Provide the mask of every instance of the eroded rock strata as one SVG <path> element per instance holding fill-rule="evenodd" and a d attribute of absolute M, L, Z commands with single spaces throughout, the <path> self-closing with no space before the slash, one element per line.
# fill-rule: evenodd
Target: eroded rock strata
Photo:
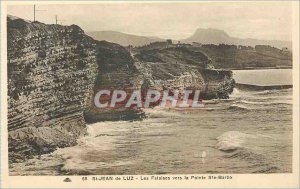
<path fill-rule="evenodd" d="M 228 98 L 233 89 L 235 83 L 232 77 L 232 72 L 230 71 L 214 69 L 211 59 L 201 52 L 195 50 L 186 45 L 182 46 L 172 45 L 162 42 L 158 42 L 144 47 L 132 49 L 138 69 L 143 73 L 144 83 L 146 83 L 151 87 L 155 87 L 161 90 L 170 89 L 184 90 L 185 89 L 197 89 L 201 91 L 203 99 L 224 98 Z"/>
<path fill-rule="evenodd" d="M 53 151 L 58 147 L 64 147 L 76 144 L 76 139 L 85 133 L 85 122 L 83 117 L 83 113 L 88 95 L 94 86 L 98 66 L 96 62 L 95 49 L 95 44 L 92 38 L 85 35 L 82 29 L 74 25 L 70 26 L 48 25 L 37 22 L 28 22 L 21 19 L 8 18 L 8 56 L 8 120 L 9 142 L 9 153 L 11 161 L 19 161 L 34 155 L 46 153 Z"/>
<path fill-rule="evenodd" d="M 117 44 L 104 41 L 96 41 L 96 54 L 98 66 L 98 72 L 95 85 L 93 92 L 89 96 L 84 115 L 86 122 L 91 123 L 101 121 L 128 120 L 139 120 L 145 116 L 141 109 L 132 109 L 123 107 L 115 108 L 97 108 L 94 103 L 94 96 L 96 92 L 102 89 L 112 90 L 116 89 L 128 91 L 135 89 L 139 89 L 142 83 L 141 74 L 135 65 L 135 63 L 130 54 L 125 48 Z"/>
<path fill-rule="evenodd" d="M 37 22 L 31 22 L 16 18 L 8 17 L 8 61 L 7 65 L 8 71 L 8 104 L 9 158 L 11 162 L 23 161 L 33 156 L 51 152 L 57 148 L 75 145 L 78 138 L 86 133 L 86 123 L 111 120 L 132 120 L 139 119 L 144 117 L 142 109 L 97 109 L 93 103 L 94 94 L 101 88 L 131 88 L 140 89 L 155 88 L 160 90 L 173 89 L 200 89 L 205 91 L 204 99 L 217 98 L 228 98 L 228 94 L 232 91 L 234 83 L 230 71 L 216 70 L 212 68 L 210 59 L 202 53 L 182 47 L 165 47 L 163 42 L 163 47 L 148 49 L 127 49 L 119 45 L 103 41 L 97 41 L 85 35 L 82 29 L 77 26 L 48 25 Z"/>

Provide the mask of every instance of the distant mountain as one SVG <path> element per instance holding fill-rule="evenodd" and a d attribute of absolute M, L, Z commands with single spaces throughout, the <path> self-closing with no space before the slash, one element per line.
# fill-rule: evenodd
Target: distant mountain
<path fill-rule="evenodd" d="M 212 28 L 206 29 L 202 29 L 200 28 L 196 30 L 196 31 L 192 36 L 186 39 L 180 40 L 185 43 L 189 43 L 196 42 L 204 44 L 227 44 L 242 45 L 246 46 L 265 45 L 269 45 L 278 48 L 282 49 L 280 48 L 286 47 L 290 49 L 292 49 L 292 42 L 290 41 L 269 40 L 261 40 L 248 38 L 246 39 L 237 38 L 229 36 L 225 31 L 216 29 L 210 29 Z"/>
<path fill-rule="evenodd" d="M 93 32 L 86 32 L 86 34 L 99 41 L 104 40 L 110 42 L 119 44 L 123 46 L 133 45 L 134 46 L 142 46 L 152 43 L 150 42 L 163 41 L 165 40 L 157 37 L 155 37 L 139 36 L 130 34 L 120 33 L 122 32 L 110 31 L 95 31 Z"/>
<path fill-rule="evenodd" d="M 254 47 L 256 45 L 269 45 L 281 49 L 286 46 L 288 49 L 292 49 L 292 41 L 266 40 L 261 40 L 248 38 L 246 39 L 232 37 L 222 30 L 214 29 L 211 28 L 207 29 L 203 29 L 199 28 L 191 37 L 184 39 L 180 40 L 181 42 L 186 43 L 191 43 L 196 42 L 204 44 L 230 44 L 237 45 L 250 46 Z M 141 36 L 123 33 L 115 31 L 95 31 L 93 32 L 86 32 L 86 34 L 90 36 L 99 41 L 104 40 L 110 42 L 119 44 L 123 46 L 133 45 L 134 46 L 142 46 L 147 45 L 154 42 L 160 41 L 164 41 L 167 39 L 157 38 L 159 37 Z M 176 43 L 178 41 L 172 40 Z"/>

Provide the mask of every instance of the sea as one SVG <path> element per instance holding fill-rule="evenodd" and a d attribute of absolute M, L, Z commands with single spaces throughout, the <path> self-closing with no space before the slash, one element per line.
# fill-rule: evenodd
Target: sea
<path fill-rule="evenodd" d="M 266 173 L 292 173 L 292 150 L 293 146 L 292 139 L 293 131 L 292 114 L 293 100 L 292 95 L 293 89 L 250 90 L 235 88 L 229 99 L 218 99 L 204 101 L 204 108 L 194 111 L 185 111 L 155 108 L 145 109 L 147 118 L 141 121 L 114 121 L 100 122 L 88 125 L 88 135 L 78 140 L 78 145 L 71 147 L 58 149 L 53 153 L 40 156 L 23 163 L 15 163 L 10 165 L 10 175 L 118 175 L 187 174 Z M 292 85 L 292 69 L 269 69 L 267 70 L 234 70 L 233 74 L 237 83 L 265 86 L 280 85 Z"/>

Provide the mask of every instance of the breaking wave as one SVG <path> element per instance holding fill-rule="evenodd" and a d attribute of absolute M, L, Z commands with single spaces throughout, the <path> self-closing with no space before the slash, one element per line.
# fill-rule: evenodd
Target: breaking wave
<path fill-rule="evenodd" d="M 234 159 L 236 158 L 243 161 L 247 162 L 248 166 L 247 166 L 249 170 L 252 170 L 249 172 L 256 173 L 275 173 L 280 172 L 280 168 L 275 165 L 274 164 L 272 161 L 262 154 L 258 154 L 247 149 L 245 149 L 241 148 L 226 156 L 226 158 L 230 159 Z"/>
<path fill-rule="evenodd" d="M 218 143 L 216 145 L 219 150 L 224 151 L 233 151 L 243 147 L 243 145 L 246 141 L 247 138 L 256 138 L 256 136 L 247 134 L 241 132 L 235 131 L 231 131 L 224 133 L 218 137 L 217 138 Z"/>
<path fill-rule="evenodd" d="M 284 100 L 286 99 L 279 100 L 273 99 L 269 99 L 271 100 L 266 102 L 261 101 L 257 101 L 241 100 L 237 102 L 244 104 L 257 105 L 269 105 L 284 104 L 291 104 L 293 103 L 292 100 L 288 99 Z"/>
<path fill-rule="evenodd" d="M 148 118 L 167 118 L 171 116 L 172 117 L 177 116 L 175 117 L 181 116 L 185 116 L 180 113 L 181 112 L 171 111 L 174 109 L 166 110 L 168 109 L 164 109 L 157 107 L 153 108 L 146 108 L 142 110 L 146 113 L 146 114 Z"/>
<path fill-rule="evenodd" d="M 252 108 L 239 104 L 233 104 L 231 105 L 226 109 L 231 110 L 236 110 L 237 111 L 242 110 L 246 111 L 244 110 L 251 110 Z"/>
<path fill-rule="evenodd" d="M 218 137 L 217 138 L 218 143 L 217 141 L 216 147 L 221 151 L 226 152 L 225 158 L 232 159 L 240 159 L 238 160 L 247 162 L 248 166 L 252 173 L 274 173 L 279 171 L 280 169 L 276 166 L 274 166 L 274 163 L 267 158 L 267 157 L 262 154 L 256 153 L 251 150 L 247 145 L 247 141 L 252 139 L 256 140 L 258 138 L 262 137 L 266 137 L 272 139 L 272 138 L 266 135 L 259 135 L 248 134 L 237 131 L 230 131 L 224 133 Z"/>

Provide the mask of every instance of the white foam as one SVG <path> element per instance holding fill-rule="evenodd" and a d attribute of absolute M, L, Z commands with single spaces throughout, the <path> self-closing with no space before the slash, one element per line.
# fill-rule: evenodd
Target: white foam
<path fill-rule="evenodd" d="M 247 138 L 256 138 L 256 136 L 248 134 L 243 133 L 238 131 L 229 131 L 222 134 L 222 135 L 217 138 L 218 142 L 216 145 L 216 146 L 219 150 L 226 151 L 235 150 L 239 148 L 243 147 L 243 145 L 246 141 Z"/>
<path fill-rule="evenodd" d="M 174 109 L 166 110 L 168 109 L 164 109 L 157 107 L 153 108 L 146 108 L 142 110 L 146 113 L 146 115 L 151 118 L 156 118 L 173 117 L 180 117 L 184 116 L 179 112 L 175 111 L 172 110 Z"/>
<path fill-rule="evenodd" d="M 237 97 L 241 96 L 241 91 L 239 89 L 235 88 L 234 87 L 232 94 L 231 92 L 230 97 Z"/>
<path fill-rule="evenodd" d="M 255 105 L 261 104 L 265 104 L 267 103 L 259 102 L 255 102 L 246 100 L 242 100 L 239 102 L 246 104 L 257 104 Z"/>
<path fill-rule="evenodd" d="M 251 110 L 251 108 L 245 106 L 240 104 L 231 104 L 233 105 L 229 106 L 229 109 L 245 110 Z"/>

